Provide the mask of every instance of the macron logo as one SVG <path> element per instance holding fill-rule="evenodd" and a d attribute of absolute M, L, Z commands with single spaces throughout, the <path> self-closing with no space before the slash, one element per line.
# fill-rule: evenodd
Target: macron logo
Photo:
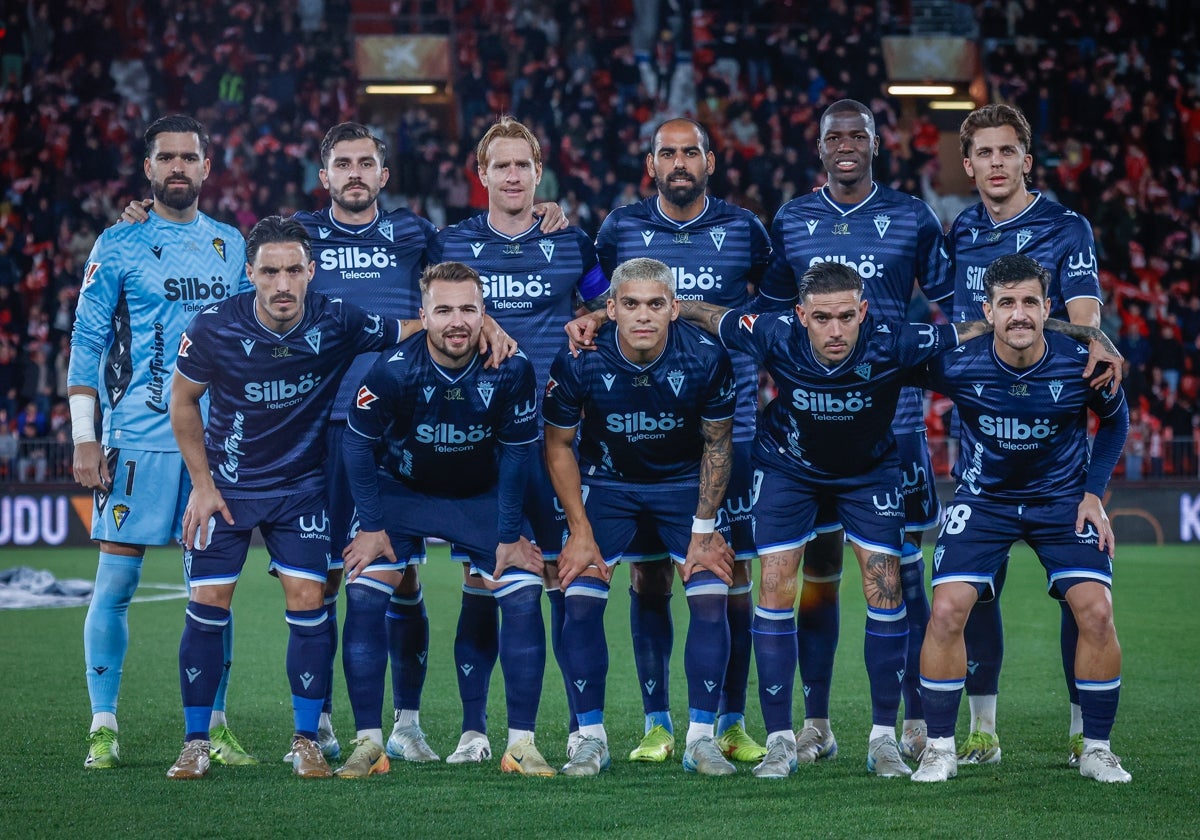
<path fill-rule="evenodd" d="M 194 683 L 195 679 L 201 675 L 202 671 L 201 669 L 194 668 L 190 668 L 185 671 L 185 675 L 188 677 L 189 684 Z"/>
<path fill-rule="evenodd" d="M 475 258 L 478 258 L 485 244 L 481 242 L 475 242 L 470 244 L 470 247 Z"/>
<path fill-rule="evenodd" d="M 647 694 L 653 694 L 657 686 L 657 682 L 654 680 L 647 680 L 644 684 L 645 689 Z"/>
<path fill-rule="evenodd" d="M 581 694 L 584 691 L 587 685 L 587 680 L 576 680 L 572 683 Z"/>
<path fill-rule="evenodd" d="M 310 685 L 314 678 L 314 675 L 310 673 L 306 673 L 299 676 L 305 689 L 308 689 Z"/>

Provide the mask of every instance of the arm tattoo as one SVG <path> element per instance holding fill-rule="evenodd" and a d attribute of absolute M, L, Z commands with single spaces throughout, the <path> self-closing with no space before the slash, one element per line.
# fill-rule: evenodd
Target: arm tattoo
<path fill-rule="evenodd" d="M 702 519 L 714 518 L 723 500 L 732 468 L 732 418 L 721 421 L 701 420 L 701 431 L 705 441 L 700 470 L 699 499 L 695 516 Z"/>
<path fill-rule="evenodd" d="M 899 570 L 899 557 L 877 553 L 872 553 L 866 559 L 863 570 L 863 582 L 864 592 L 869 606 L 889 609 L 894 608 L 902 602 L 902 593 Z"/>
<path fill-rule="evenodd" d="M 973 320 L 975 321 L 957 322 L 954 325 L 955 329 L 960 341 L 965 341 L 989 333 L 993 331 L 993 326 L 985 320 Z"/>
<path fill-rule="evenodd" d="M 680 316 L 684 319 L 713 335 L 718 335 L 720 323 L 728 308 L 699 301 L 680 300 Z"/>
<path fill-rule="evenodd" d="M 1098 328 L 1066 322 L 1051 318 L 1044 323 L 1046 328 L 1063 334 L 1081 343 L 1086 344 L 1093 340 L 1099 341 L 1106 351 L 1114 355 L 1120 355 L 1108 336 Z"/>
<path fill-rule="evenodd" d="M 603 310 L 606 308 L 609 295 L 605 293 L 594 298 L 588 301 L 583 302 L 583 308 L 589 312 L 595 312 Z"/>

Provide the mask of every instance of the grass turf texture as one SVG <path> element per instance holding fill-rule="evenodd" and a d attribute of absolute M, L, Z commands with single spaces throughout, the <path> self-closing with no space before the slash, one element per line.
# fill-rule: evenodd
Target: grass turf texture
<path fill-rule="evenodd" d="M 1200 568 L 1195 547 L 1121 546 L 1117 567 L 1116 620 L 1125 655 L 1124 682 L 1113 747 L 1135 779 L 1131 785 L 1101 786 L 1065 768 L 1067 705 L 1058 650 L 1058 608 L 1044 593 L 1044 574 L 1024 545 L 1016 547 L 1004 599 L 1007 653 L 998 708 L 1004 759 L 997 767 L 963 767 L 955 781 L 928 786 L 871 777 L 864 770 L 870 706 L 861 650 L 863 605 L 855 565 L 847 554 L 841 638 L 832 706 L 840 756 L 781 781 L 755 780 L 743 764 L 734 778 L 708 779 L 685 774 L 676 759 L 664 765 L 633 764 L 623 760 L 642 733 L 642 712 L 629 650 L 627 572 L 618 569 L 607 616 L 611 663 L 607 719 L 614 765 L 598 779 L 529 779 L 502 775 L 497 768 L 505 733 L 502 677 L 497 666 L 491 690 L 490 727 L 495 759 L 482 766 L 392 764 L 391 774 L 362 780 L 296 780 L 280 759 L 289 746 L 291 714 L 283 662 L 286 638 L 281 587 L 265 573 L 265 554 L 253 552 L 234 600 L 236 639 L 229 717 L 235 733 L 263 764 L 244 768 L 213 767 L 207 779 L 189 783 L 168 781 L 164 772 L 179 753 L 183 731 L 176 663 L 184 600 L 135 603 L 130 612 L 131 639 L 119 709 L 122 767 L 108 772 L 83 770 L 89 714 L 81 651 L 83 608 L 1 612 L 0 691 L 0 823 L 6 836 L 256 837 L 417 836 L 625 837 L 775 835 L 863 837 L 1179 837 L 1200 835 L 1200 762 L 1192 733 L 1200 712 L 1197 692 Z M 421 723 L 443 759 L 456 745 L 460 715 L 451 653 L 462 575 L 439 548 L 421 571 L 431 624 L 430 666 Z M 538 744 L 552 765 L 565 762 L 566 715 L 562 681 L 550 655 L 539 721 Z M 92 577 L 96 554 L 90 549 L 22 550 L 5 551 L 5 565 L 30 565 L 67 577 Z M 686 726 L 682 657 L 687 604 L 677 591 L 673 702 L 680 751 Z M 159 548 L 146 560 L 143 582 L 178 583 L 179 554 Z M 354 734 L 339 658 L 335 671 L 335 727 L 345 751 Z M 752 668 L 749 731 L 761 742 L 764 736 Z M 966 735 L 965 700 L 957 734 Z M 797 690 L 797 725 L 803 715 Z"/>

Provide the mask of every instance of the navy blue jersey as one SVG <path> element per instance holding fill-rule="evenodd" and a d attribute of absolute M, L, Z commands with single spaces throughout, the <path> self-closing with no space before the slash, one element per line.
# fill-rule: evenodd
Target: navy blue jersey
<path fill-rule="evenodd" d="M 68 385 L 95 388 L 103 417 L 103 444 L 110 447 L 164 452 L 179 451 L 168 418 L 171 382 L 180 334 L 197 312 L 216 301 L 224 300 L 250 288 L 245 275 L 245 242 L 237 230 L 199 213 L 191 223 L 175 223 L 151 211 L 145 224 L 119 224 L 104 231 L 96 241 L 85 269 L 71 342 Z"/>
<path fill-rule="evenodd" d="M 930 300 L 945 300 L 953 294 L 950 260 L 945 249 L 941 225 L 928 205 L 915 197 L 874 183 L 870 195 L 859 204 L 850 206 L 836 203 L 827 188 L 791 200 L 778 211 L 772 226 L 772 260 L 762 284 L 762 296 L 782 304 L 796 300 L 798 280 L 809 267 L 820 262 L 835 262 L 854 267 L 864 280 L 864 295 L 873 314 L 884 320 L 905 322 L 915 280 Z M 921 393 L 911 388 L 900 398 L 893 431 L 901 434 L 925 430 Z"/>
<path fill-rule="evenodd" d="M 498 446 L 528 444 L 537 440 L 536 382 L 530 361 L 520 352 L 495 370 L 485 369 L 483 359 L 477 355 L 461 370 L 448 370 L 436 364 L 430 356 L 424 331 L 382 354 L 357 391 L 355 407 L 348 420 L 348 431 L 383 443 L 376 449 L 376 462 L 388 475 L 425 494 L 458 498 L 478 495 L 496 486 L 498 478 Z M 364 476 L 350 475 L 352 485 L 366 482 Z"/>
<path fill-rule="evenodd" d="M 759 423 L 758 452 L 791 473 L 807 479 L 864 474 L 897 450 L 891 425 L 902 385 L 910 379 L 910 370 L 958 343 L 954 326 L 877 321 L 869 315 L 860 326 L 859 338 L 849 357 L 832 369 L 817 360 L 806 330 L 792 314 L 753 314 L 731 309 L 720 322 L 720 337 L 725 346 L 752 354 L 774 378 L 780 395 L 768 405 Z"/>
<path fill-rule="evenodd" d="M 999 223 L 993 222 L 984 204 L 979 203 L 963 211 L 955 220 L 947 237 L 947 247 L 954 265 L 954 321 L 983 319 L 982 303 L 986 300 L 983 284 L 984 271 L 993 261 L 1004 255 L 1022 253 L 1035 259 L 1051 272 L 1051 280 L 1048 295 L 1052 305 L 1051 316 L 1068 321 L 1066 302 L 1078 298 L 1092 298 L 1101 301 L 1094 239 L 1090 225 L 1085 218 L 1034 191 L 1034 201 L 1014 218 Z"/>
<path fill-rule="evenodd" d="M 1048 502 L 1058 498 L 1080 498 L 1084 492 L 1089 456 L 1086 413 L 1089 408 L 1104 420 L 1126 410 L 1123 392 L 1112 395 L 1092 389 L 1081 376 L 1088 359 L 1087 347 L 1058 333 L 1046 332 L 1046 353 L 1037 364 L 1022 370 L 1013 369 L 996 357 L 992 335 L 980 336 L 928 364 L 927 386 L 951 397 L 959 411 L 961 435 L 960 453 L 953 474 L 974 495 L 1021 503 Z"/>
<path fill-rule="evenodd" d="M 467 264 L 480 273 L 483 282 L 485 303 L 488 311 L 515 340 L 531 362 L 540 385 L 546 383 L 553 358 L 566 344 L 565 324 L 573 318 L 577 300 L 588 301 L 607 293 L 608 284 L 598 264 L 594 246 L 581 229 L 572 226 L 549 234 L 541 233 L 538 220 L 527 232 L 510 237 L 491 228 L 485 213 L 440 231 L 431 252 L 431 262 L 452 260 Z"/>
<path fill-rule="evenodd" d="M 205 446 L 215 485 L 226 497 L 243 498 L 324 488 L 325 429 L 338 384 L 356 355 L 394 345 L 400 336 L 400 321 L 372 314 L 311 291 L 305 296 L 305 311 L 299 322 L 284 335 L 265 328 L 256 317 L 254 295 L 246 294 L 205 309 L 191 321 L 180 340 L 176 369 L 188 379 L 208 386 L 210 409 L 205 431 Z"/>
<path fill-rule="evenodd" d="M 428 250 L 437 231 L 433 224 L 404 208 L 378 214 L 372 223 L 364 227 L 348 228 L 334 220 L 331 207 L 315 212 L 298 212 L 294 218 L 304 226 L 312 241 L 312 252 L 316 270 L 310 289 L 389 318 L 417 319 L 420 307 L 419 277 L 427 262 Z M 333 418 L 344 419 L 352 406 L 354 394 L 362 378 L 377 358 L 376 352 L 358 358 L 344 377 L 335 402 Z"/>
<path fill-rule="evenodd" d="M 701 422 L 732 419 L 735 405 L 735 387 L 729 355 L 697 327 L 677 320 L 670 325 L 666 347 L 656 360 L 644 366 L 629 361 L 619 348 L 615 323 L 606 324 L 596 335 L 596 351 L 582 352 L 576 358 L 566 349 L 554 360 L 543 406 L 544 422 L 560 428 L 580 427 L 579 453 L 583 480 L 606 479 L 631 482 L 693 481 L 697 478 L 704 445 Z"/>
<path fill-rule="evenodd" d="M 749 298 L 749 286 L 757 286 L 770 258 L 770 242 L 765 228 L 754 213 L 716 198 L 706 197 L 704 211 L 688 222 L 676 222 L 660 212 L 660 197 L 655 196 L 614 210 L 605 220 L 597 236 L 596 246 L 601 266 L 609 277 L 620 262 L 641 257 L 657 259 L 671 268 L 676 282 L 676 296 L 682 300 L 698 300 L 731 308 L 743 306 Z M 731 357 L 738 389 L 733 435 L 734 441 L 749 441 L 754 437 L 757 408 L 757 371 L 754 361 L 746 354 L 734 353 Z"/>

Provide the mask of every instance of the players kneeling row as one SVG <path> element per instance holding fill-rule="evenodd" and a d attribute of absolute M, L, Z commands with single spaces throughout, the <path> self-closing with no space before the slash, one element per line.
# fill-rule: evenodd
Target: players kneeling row
<path fill-rule="evenodd" d="M 222 634 L 254 526 L 260 528 L 285 593 L 295 730 L 290 760 L 297 776 L 331 776 L 318 734 L 332 667 L 333 643 L 325 592 L 332 548 L 323 468 L 328 457 L 343 457 L 358 518 L 357 533 L 342 554 L 347 581 L 346 672 L 357 729 L 354 751 L 336 774 L 351 777 L 387 772 L 389 752 L 434 761 L 412 711 L 384 750 L 380 709 L 389 647 L 383 620 L 426 536 L 441 537 L 467 553 L 470 587 L 486 589 L 503 617 L 493 636 L 505 678 L 509 734 L 501 769 L 529 775 L 555 775 L 533 741 L 546 653 L 540 591 L 561 591 L 557 648 L 573 723 L 565 775 L 597 775 L 611 762 L 603 718 L 608 657 L 603 622 L 611 573 L 641 526 L 656 532 L 683 579 L 690 615 L 685 654 L 689 715 L 683 768 L 709 776 L 735 773 L 714 733 L 731 640 L 726 608 L 735 557 L 716 520 L 732 474 L 753 469 L 755 541 L 762 569 L 753 636 L 768 742 L 753 773 L 767 778 L 790 775 L 798 762 L 790 709 L 797 657 L 794 611 L 799 564 L 822 506 L 834 506 L 861 564 L 868 607 L 866 656 L 874 709 L 867 768 L 881 776 L 909 775 L 894 738 L 907 629 L 898 577 L 903 515 L 879 500 L 897 497 L 900 470 L 889 426 L 902 384 L 929 383 L 958 398 L 964 424 L 960 495 L 938 542 L 933 615 L 921 667 L 931 739 L 915 779 L 940 780 L 954 775 L 953 726 L 966 663 L 959 654 L 964 617 L 1015 539 L 1029 540 L 1047 567 L 1051 585 L 1079 615 L 1085 730 L 1084 774 L 1107 781 L 1128 780 L 1106 743 L 1115 713 L 1120 661 L 1111 619 L 1111 532 L 1099 500 L 1124 439 L 1124 397 L 1087 388 L 1074 340 L 1042 333 L 1047 308 L 1044 272 L 1032 260 L 1003 258 L 989 272 L 989 315 L 995 340 L 964 341 L 987 330 L 982 322 L 938 327 L 881 323 L 869 316 L 857 273 L 836 263 L 815 265 L 805 276 L 796 313 L 763 316 L 675 298 L 671 270 L 655 260 L 630 260 L 614 271 L 605 325 L 590 350 L 556 357 L 541 402 L 532 366 L 522 354 L 480 353 L 484 293 L 477 272 L 457 262 L 434 265 L 423 274 L 421 322 L 386 320 L 306 290 L 313 271 L 308 237 L 299 225 L 272 216 L 256 225 L 247 242 L 247 273 L 256 291 L 209 307 L 195 318 L 180 341 L 170 417 L 193 487 L 183 519 L 190 596 L 179 654 L 187 742 L 169 777 L 203 777 L 210 761 L 209 721 L 224 661 Z M 782 394 L 761 417 L 751 464 L 733 455 L 732 424 L 736 391 L 727 349 L 748 353 L 773 374 Z M 340 451 L 326 453 L 326 424 L 338 383 L 357 353 L 383 351 L 358 389 Z M 449 761 L 481 760 L 491 754 L 482 723 L 488 673 L 462 679 L 465 735 Z M 1037 416 L 1058 429 L 1017 451 L 980 429 L 999 412 L 1027 425 Z M 566 536 L 554 564 L 522 533 L 528 522 L 554 510 L 555 494 L 566 517 Z M 1091 406 L 1103 419 L 1087 471 L 1086 411 Z M 1012 404 L 1010 384 L 1030 397 L 1029 406 Z M 211 401 L 206 424 L 199 405 L 205 392 Z"/>

